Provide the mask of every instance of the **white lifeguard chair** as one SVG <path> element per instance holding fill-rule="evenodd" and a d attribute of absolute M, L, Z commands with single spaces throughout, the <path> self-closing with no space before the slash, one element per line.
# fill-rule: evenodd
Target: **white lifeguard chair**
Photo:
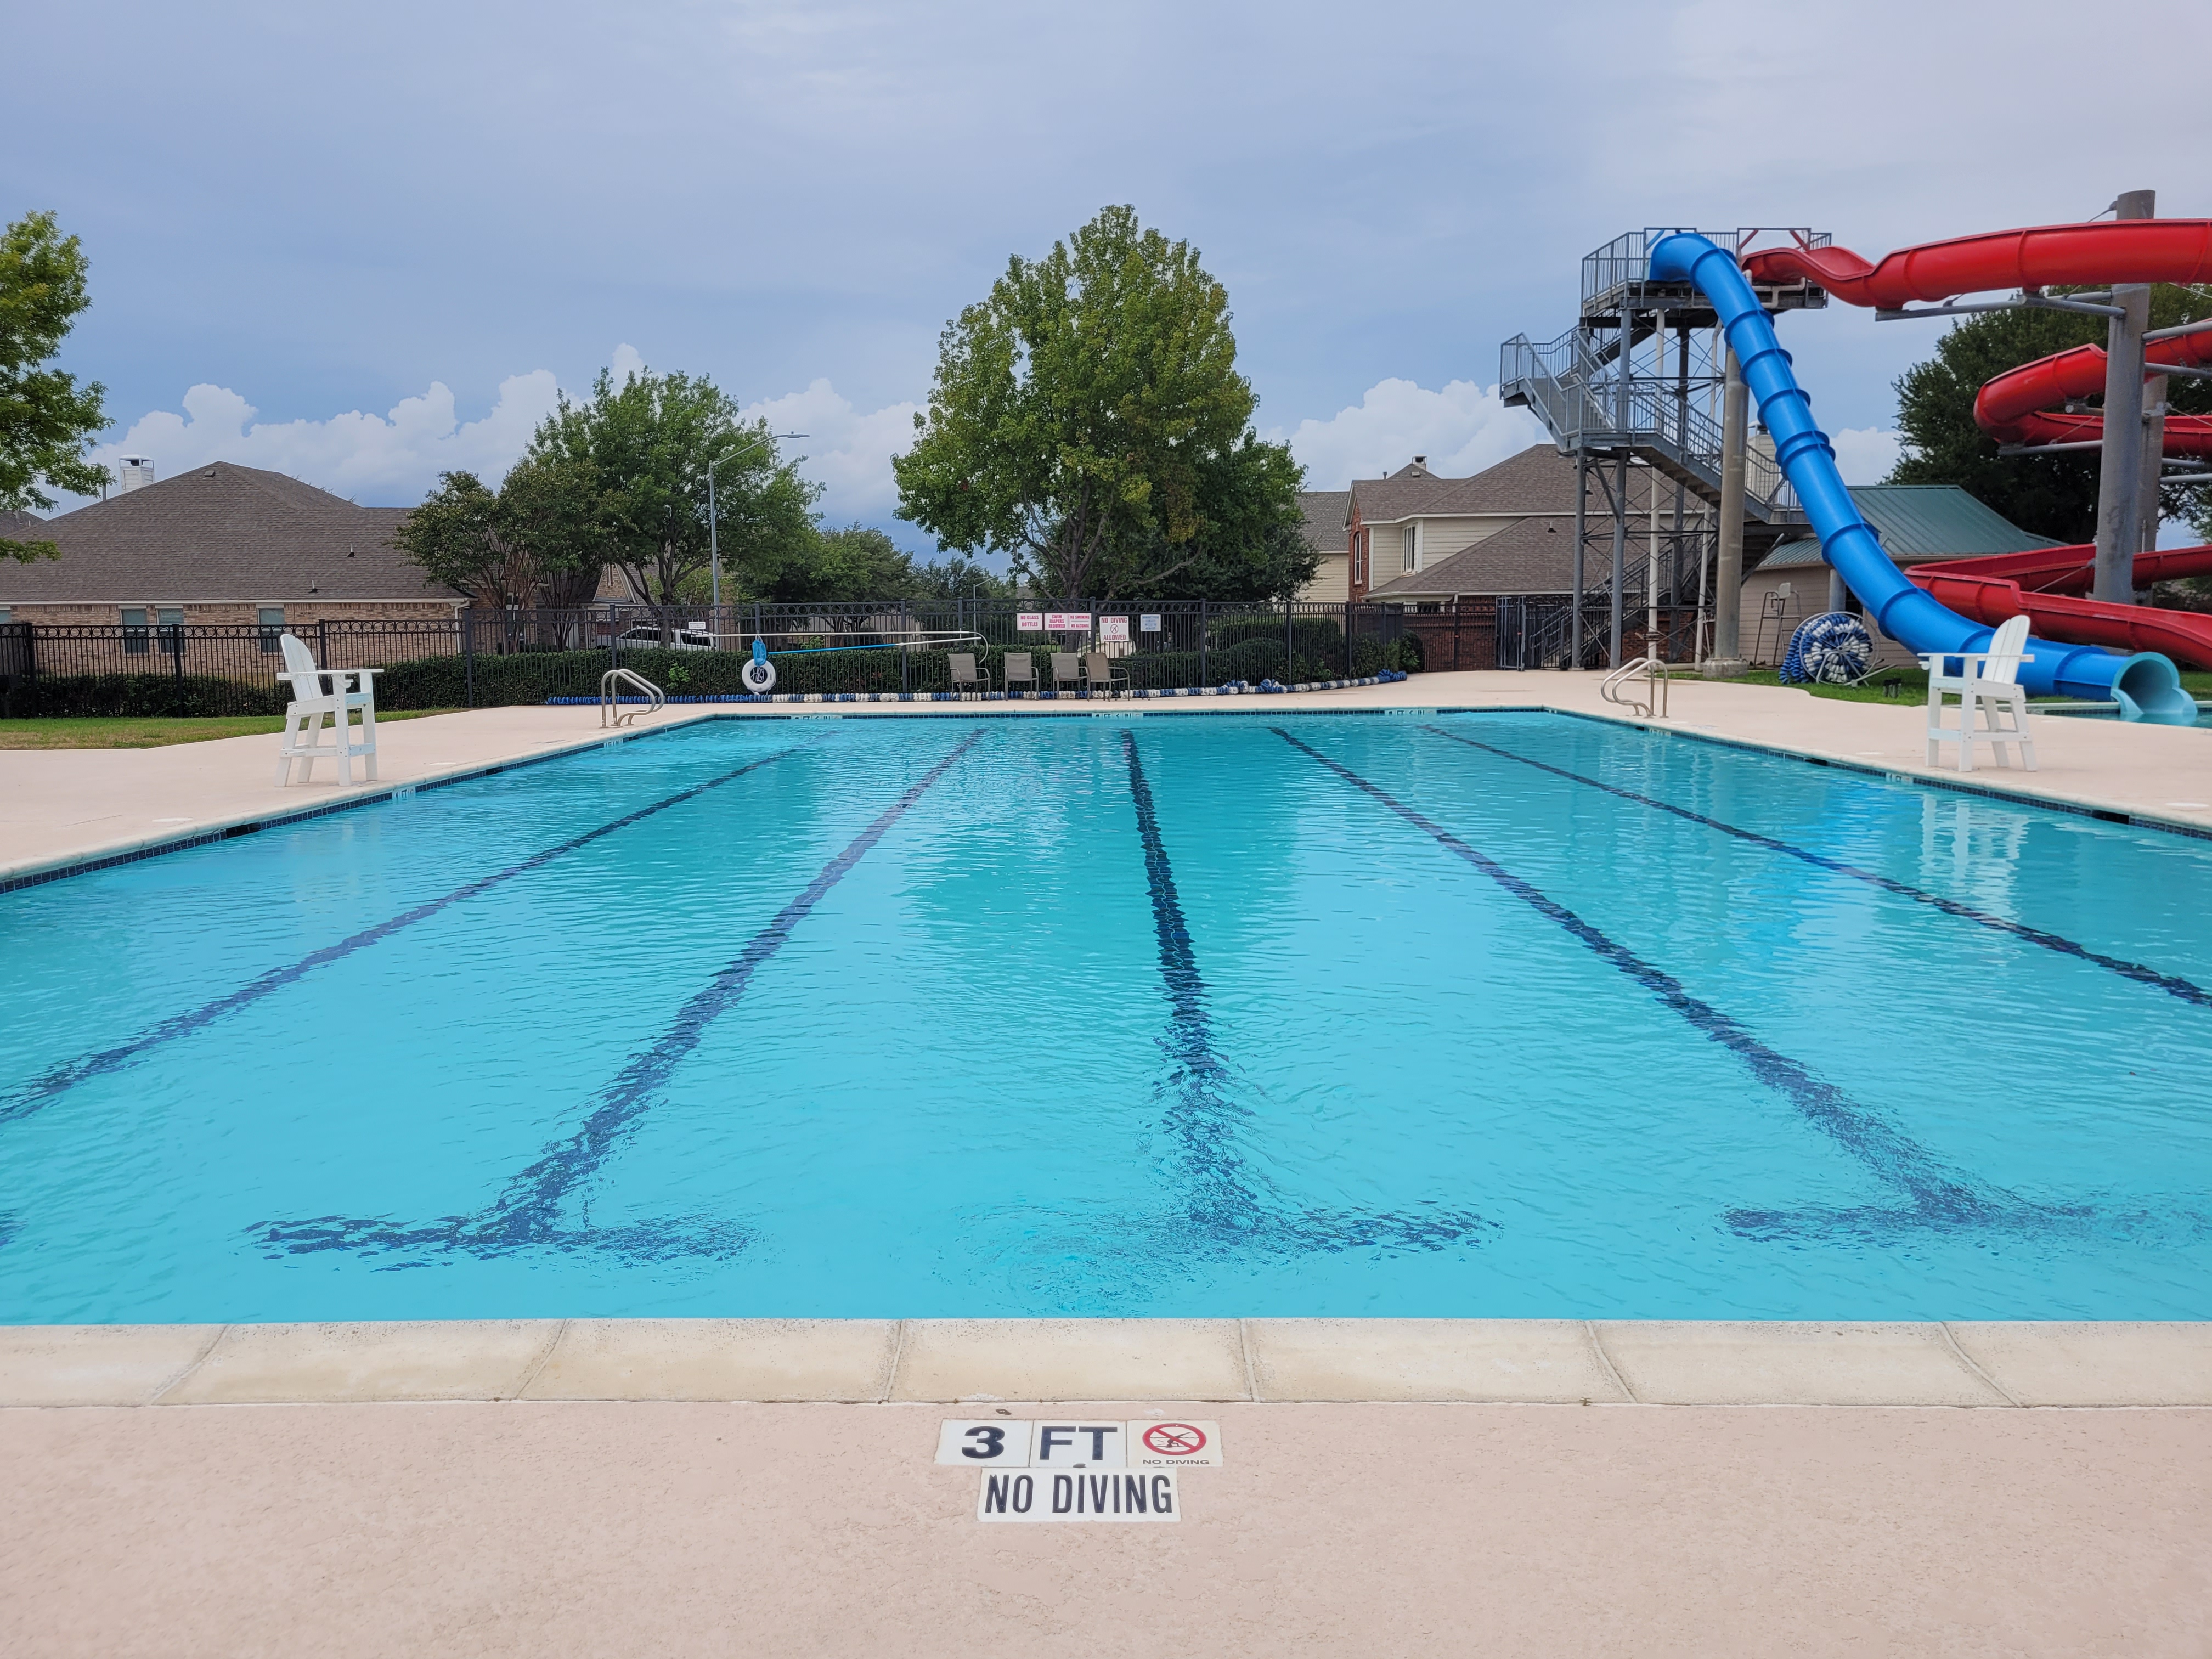
<path fill-rule="evenodd" d="M 2025 615 L 2007 619 L 1994 631 L 1989 652 L 1975 653 L 1928 653 L 1919 657 L 1929 675 L 1927 764 L 1940 765 L 1942 744 L 1957 744 L 1959 771 L 1973 770 L 1975 744 L 1989 744 L 2000 767 L 2014 764 L 2007 751 L 2017 744 L 2021 769 L 2038 770 L 2024 688 L 2018 684 L 2019 665 L 2033 658 L 2021 653 L 2030 623 Z M 1952 727 L 1946 717 L 1955 696 L 1960 724 Z M 1953 662 L 1960 665 L 1956 674 L 1949 671 Z"/>
<path fill-rule="evenodd" d="M 374 669 L 319 670 L 307 646 L 288 632 L 279 639 L 287 669 L 276 677 L 289 684 L 294 699 L 287 708 L 276 778 L 277 787 L 288 785 L 294 763 L 301 765 L 301 782 L 310 782 L 314 761 L 326 758 L 337 763 L 342 785 L 353 783 L 352 762 L 357 757 L 364 759 L 366 781 L 377 781 Z M 356 710 L 361 713 L 358 739 L 351 719 Z M 325 715 L 332 720 L 329 728 L 323 724 Z M 327 729 L 332 740 L 322 741 Z"/>

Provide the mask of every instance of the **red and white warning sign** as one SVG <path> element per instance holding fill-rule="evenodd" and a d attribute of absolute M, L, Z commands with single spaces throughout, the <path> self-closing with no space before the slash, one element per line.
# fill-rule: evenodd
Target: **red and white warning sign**
<path fill-rule="evenodd" d="M 1218 1467 L 1222 1462 L 1220 1429 L 1217 1421 L 1206 1420 L 1135 1419 L 1128 1422 L 1126 1454 L 1127 1467 Z"/>

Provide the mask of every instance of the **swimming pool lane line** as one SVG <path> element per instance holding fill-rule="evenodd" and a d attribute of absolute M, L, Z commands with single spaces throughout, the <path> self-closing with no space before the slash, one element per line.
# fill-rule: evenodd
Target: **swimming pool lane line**
<path fill-rule="evenodd" d="M 1672 975 L 1643 958 L 1541 890 L 1370 781 L 1278 726 L 1275 734 L 1440 843 L 1442 847 L 1559 927 L 1608 963 L 1640 984 L 1671 1012 L 1742 1060 L 1759 1080 L 1789 1098 L 1805 1119 L 1873 1174 L 1905 1193 L 1911 1200 L 1913 1219 L 1948 1225 L 1982 1225 L 2016 1218 L 2005 1213 L 2023 1201 L 1986 1190 L 1969 1175 L 1948 1169 L 1918 1143 L 1796 1060 L 1768 1046 L 1724 1012 L 1697 997 Z M 1730 1218 L 1771 1223 L 1772 1212 L 1737 1212 Z"/>
<path fill-rule="evenodd" d="M 1364 1211 L 1299 1211 L 1266 1192 L 1267 1182 L 1250 1177 L 1235 1148 L 1236 1124 L 1251 1113 L 1231 1097 L 1231 1069 L 1215 1048 L 1204 981 L 1162 834 L 1157 805 L 1133 733 L 1125 727 L 1120 736 L 1144 855 L 1160 974 L 1171 1010 L 1166 1047 L 1174 1068 L 1166 1123 L 1195 1185 L 1192 1204 L 1182 1217 L 1211 1241 L 1248 1254 L 1257 1246 L 1332 1251 L 1370 1246 L 1434 1249 L 1476 1242 L 1497 1224 L 1477 1213 L 1442 1210 L 1419 1217 Z"/>
<path fill-rule="evenodd" d="M 2133 981 L 2155 988 L 2196 1006 L 2212 1007 L 2212 993 L 2184 977 L 2102 953 L 2066 936 L 1996 915 L 1886 876 L 1657 799 L 1431 725 L 1421 728 L 1435 735 L 1639 804 L 1929 906 L 1942 913 L 2098 965 Z"/>
<path fill-rule="evenodd" d="M 334 963 L 467 899 L 479 896 L 568 854 L 823 741 L 819 738 L 781 750 L 649 805 L 493 873 L 482 877 L 280 968 L 270 970 L 224 996 L 163 1021 L 126 1042 L 75 1060 L 0 1098 L 0 1124 L 26 1117 L 83 1082 L 115 1071 L 161 1045 L 192 1033 L 298 981 L 316 969 Z"/>
<path fill-rule="evenodd" d="M 261 1240 L 297 1255 L 331 1249 L 459 1248 L 486 1254 L 551 1243 L 613 1249 L 653 1259 L 701 1254 L 734 1254 L 748 1241 L 743 1228 L 711 1225 L 701 1239 L 670 1229 L 563 1230 L 557 1224 L 557 1206 L 599 1169 L 650 1106 L 678 1064 L 695 1049 L 713 1022 L 738 1001 L 759 969 L 788 942 L 793 930 L 928 790 L 982 738 L 980 731 L 963 738 L 862 830 L 750 940 L 743 951 L 685 1002 L 660 1036 L 635 1055 L 596 1098 L 582 1127 L 508 1182 L 503 1192 L 483 1212 L 417 1227 L 325 1216 L 307 1223 L 262 1223 L 255 1231 Z"/>

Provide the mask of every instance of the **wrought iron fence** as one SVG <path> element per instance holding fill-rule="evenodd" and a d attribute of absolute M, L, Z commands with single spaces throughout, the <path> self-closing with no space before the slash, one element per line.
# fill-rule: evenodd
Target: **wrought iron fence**
<path fill-rule="evenodd" d="M 1382 669 L 1420 666 L 1402 607 L 1376 605 L 1091 602 L 1055 611 L 1027 602 L 954 600 L 665 607 L 609 604 L 564 611 L 474 610 L 441 619 L 319 622 L 293 628 L 324 668 L 377 667 L 379 705 L 394 709 L 505 705 L 593 695 L 606 667 L 632 666 L 678 696 L 741 694 L 740 671 L 757 637 L 773 654 L 781 691 L 927 691 L 950 689 L 950 652 L 972 653 L 994 686 L 1005 685 L 1006 658 L 1027 653 L 1040 681 L 1051 684 L 1051 654 L 1103 648 L 1131 688 L 1164 689 L 1273 678 L 1285 683 L 1369 676 Z M 256 626 L 152 626 L 0 624 L 0 699 L 9 714 L 249 714 L 280 713 L 288 698 L 277 629 Z"/>

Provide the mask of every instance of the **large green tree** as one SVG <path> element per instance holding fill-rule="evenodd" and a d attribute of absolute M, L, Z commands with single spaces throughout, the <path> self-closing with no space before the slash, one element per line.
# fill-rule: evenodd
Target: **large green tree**
<path fill-rule="evenodd" d="M 434 579 L 463 592 L 479 605 L 570 608 L 591 602 L 611 544 L 611 528 L 588 463 L 562 456 L 528 455 L 512 467 L 496 494 L 468 471 L 441 474 L 438 488 L 404 520 L 394 539 L 404 556 Z"/>
<path fill-rule="evenodd" d="M 901 491 L 900 515 L 928 529 L 949 550 L 1001 551 L 1043 592 L 1068 599 L 1156 592 L 1210 557 L 1203 532 L 1234 515 L 1216 509 L 1206 494 L 1224 457 L 1249 444 L 1255 397 L 1237 366 L 1226 293 L 1189 246 L 1140 226 L 1130 207 L 1109 207 L 1037 261 L 1015 256 L 985 299 L 969 307 L 944 331 L 928 413 L 916 416 L 917 441 L 894 465 Z"/>
<path fill-rule="evenodd" d="M 725 598 L 743 597 L 754 584 L 747 573 L 775 570 L 814 533 L 810 509 L 819 489 L 798 477 L 796 460 L 782 460 L 765 421 L 745 423 L 731 399 L 704 376 L 633 373 L 618 387 L 603 370 L 586 401 L 562 400 L 534 435 L 524 461 L 545 468 L 568 494 L 565 499 L 599 538 L 606 562 L 622 569 L 635 598 L 661 605 L 695 603 L 704 596 L 711 542 L 718 540 L 725 573 L 732 578 Z M 714 462 L 714 536 L 709 535 L 707 471 Z"/>
<path fill-rule="evenodd" d="M 1907 452 L 1889 476 L 1889 483 L 1957 484 L 2026 530 L 2069 544 L 2090 542 L 2095 536 L 2099 469 L 2094 452 L 2064 452 L 2045 455 L 2004 456 L 1973 422 L 1974 400 L 1983 385 L 2009 369 L 2082 343 L 2104 343 L 2108 329 L 2103 318 L 2065 312 L 2024 309 L 1976 314 L 1953 325 L 1942 336 L 1929 358 L 1912 367 L 1895 383 L 1899 402 L 1899 426 Z M 2212 314 L 2212 301 L 2187 289 L 2160 285 L 2152 293 L 2152 325 L 2162 327 Z M 2168 404 L 2178 412 L 2212 413 L 2212 382 L 2175 376 L 2169 380 Z M 2185 514 L 2192 509 L 2191 493 L 2170 489 L 2163 504 L 2167 515 Z"/>
<path fill-rule="evenodd" d="M 79 385 L 72 374 L 46 367 L 89 302 L 87 262 L 76 236 L 62 236 L 52 212 L 32 212 L 0 232 L 0 510 L 45 509 L 55 505 L 48 488 L 83 495 L 99 494 L 109 476 L 84 458 L 91 437 L 108 423 L 102 407 L 105 389 L 98 381 Z M 0 541 L 0 550 L 23 562 L 57 556 L 54 543 Z"/>

